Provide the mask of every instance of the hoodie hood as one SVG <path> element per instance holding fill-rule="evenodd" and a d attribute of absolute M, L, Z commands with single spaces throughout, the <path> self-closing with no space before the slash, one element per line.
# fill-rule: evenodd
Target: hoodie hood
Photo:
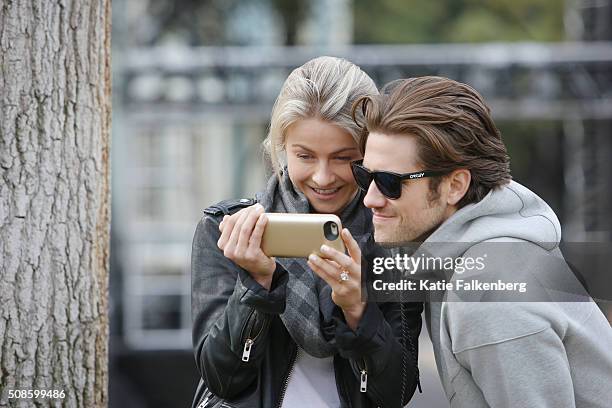
<path fill-rule="evenodd" d="M 453 243 L 443 246 L 452 252 L 444 255 L 451 256 L 459 256 L 476 243 L 492 240 L 519 240 L 531 242 L 548 251 L 552 250 L 558 246 L 561 238 L 561 229 L 559 221 L 552 209 L 538 196 L 527 188 L 516 182 L 512 181 L 503 187 L 490 191 L 488 195 L 477 203 L 467 205 L 448 218 L 439 228 L 432 233 L 425 243 Z"/>

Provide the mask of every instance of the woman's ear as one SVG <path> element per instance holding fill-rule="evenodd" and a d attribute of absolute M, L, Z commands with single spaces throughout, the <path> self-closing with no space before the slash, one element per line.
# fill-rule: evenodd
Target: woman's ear
<path fill-rule="evenodd" d="M 452 172 L 447 176 L 448 184 L 448 188 L 447 203 L 454 206 L 464 197 L 470 185 L 471 179 L 471 174 L 469 170 L 465 169 L 457 169 Z"/>

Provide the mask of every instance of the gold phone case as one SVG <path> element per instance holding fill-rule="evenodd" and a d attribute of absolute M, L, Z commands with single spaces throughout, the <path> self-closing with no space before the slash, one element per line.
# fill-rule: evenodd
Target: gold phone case
<path fill-rule="evenodd" d="M 281 213 L 266 213 L 268 220 L 262 239 L 262 250 L 267 256 L 282 257 L 308 257 L 312 252 L 321 256 L 320 249 L 321 245 L 325 244 L 343 253 L 345 252 L 343 242 L 340 236 L 342 229 L 341 220 L 334 214 L 303 214 Z"/>

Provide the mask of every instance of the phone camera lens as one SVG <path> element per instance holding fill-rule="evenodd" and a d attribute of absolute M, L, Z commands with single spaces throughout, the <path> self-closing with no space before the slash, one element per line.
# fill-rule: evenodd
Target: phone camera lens
<path fill-rule="evenodd" d="M 324 234 L 326 239 L 330 241 L 334 241 L 334 240 L 338 239 L 339 235 L 338 226 L 335 222 L 331 221 L 329 221 L 324 224 Z"/>

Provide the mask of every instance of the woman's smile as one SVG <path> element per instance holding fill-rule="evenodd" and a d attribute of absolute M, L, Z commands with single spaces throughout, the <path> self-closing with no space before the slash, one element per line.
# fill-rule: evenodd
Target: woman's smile
<path fill-rule="evenodd" d="M 314 191 L 317 197 L 318 198 L 322 200 L 330 200 L 335 199 L 337 195 L 336 193 L 338 193 L 342 187 L 328 188 L 324 189 L 312 187 L 309 188 L 313 191 Z"/>

